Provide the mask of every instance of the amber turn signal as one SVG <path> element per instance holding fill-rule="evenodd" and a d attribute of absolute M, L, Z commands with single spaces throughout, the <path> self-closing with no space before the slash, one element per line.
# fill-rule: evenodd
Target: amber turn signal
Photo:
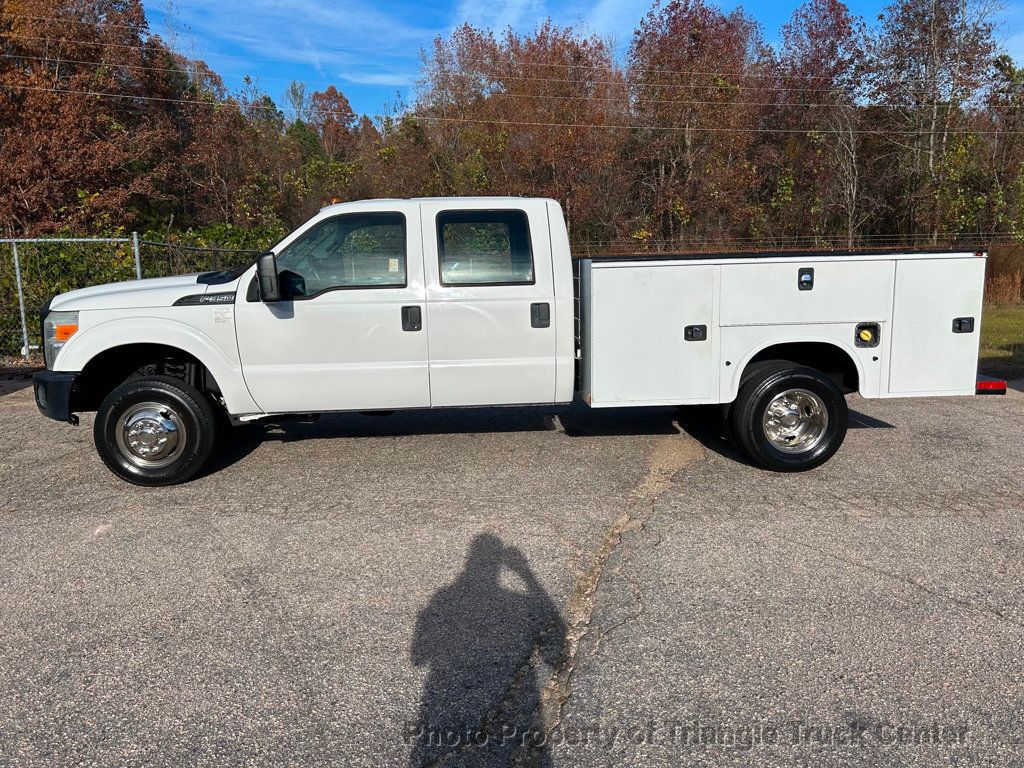
<path fill-rule="evenodd" d="M 54 327 L 54 337 L 57 342 L 64 342 L 77 332 L 79 326 L 76 324 L 59 324 Z"/>

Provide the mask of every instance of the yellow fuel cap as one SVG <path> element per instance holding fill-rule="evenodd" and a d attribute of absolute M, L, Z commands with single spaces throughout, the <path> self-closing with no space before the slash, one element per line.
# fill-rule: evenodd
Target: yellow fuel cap
<path fill-rule="evenodd" d="M 856 347 L 875 347 L 879 346 L 880 330 L 878 323 L 861 323 L 856 326 L 854 339 Z"/>

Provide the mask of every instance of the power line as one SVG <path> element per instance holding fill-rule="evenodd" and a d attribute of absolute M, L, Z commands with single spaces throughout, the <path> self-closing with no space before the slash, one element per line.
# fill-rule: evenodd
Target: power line
<path fill-rule="evenodd" d="M 181 56 L 187 63 L 180 66 L 165 67 L 135 64 L 77 59 L 49 56 L 38 56 L 4 53 L 0 57 L 22 60 L 37 61 L 45 64 L 50 63 L 57 65 L 65 64 L 126 69 L 130 70 L 188 74 L 190 64 L 194 63 L 199 60 L 189 59 L 168 49 L 168 53 L 175 56 Z M 256 76 L 260 82 L 268 81 L 279 82 L 294 82 L 295 78 L 280 78 Z M 334 85 L 336 81 L 303 81 L 304 84 L 323 85 Z M 210 70 L 212 75 L 218 74 Z"/>
<path fill-rule="evenodd" d="M 111 48 L 132 51 L 152 51 L 154 47 L 148 44 L 132 45 L 117 43 L 112 43 L 100 40 L 78 40 L 62 37 L 20 35 L 14 36 L 0 37 L 9 41 L 16 42 L 24 40 L 49 43 L 60 43 L 69 47 L 80 46 L 95 48 Z M 276 58 L 244 56 L 224 53 L 213 53 L 218 59 L 229 59 L 250 64 L 254 63 L 287 64 L 295 63 L 295 60 Z M 160 38 L 159 43 L 164 43 L 164 48 L 169 54 L 179 56 L 190 61 L 205 61 L 201 58 L 191 59 L 183 53 L 173 50 Z M 330 84 L 334 81 L 307 81 L 323 84 Z M 110 66 L 119 66 L 110 62 Z"/>
<path fill-rule="evenodd" d="M 723 85 L 708 83 L 639 82 L 623 77 L 610 80 L 561 78 L 503 74 L 494 76 L 484 73 L 471 73 L 453 73 L 456 77 L 461 76 L 498 81 L 542 82 L 549 83 L 624 86 L 632 85 L 644 88 L 705 90 L 717 88 L 763 92 L 766 88 L 765 84 L 750 85 L 727 83 Z M 133 50 L 151 50 L 148 45 L 128 45 L 95 41 L 77 41 L 59 37 L 56 41 L 71 46 L 75 45 Z M 781 92 L 816 93 L 835 93 L 837 88 L 807 87 L 803 86 L 795 87 L 772 85 L 771 90 Z M 251 63 L 259 62 L 270 63 L 290 63 L 283 59 L 256 58 L 217 54 L 218 57 L 235 59 Z M 732 77 L 732 74 L 725 72 L 694 72 L 676 73 L 681 75 L 720 78 Z M 18 36 L 7 40 L 30 40 L 50 42 L 52 38 L 33 36 Z M 673 74 L 669 71 L 646 70 L 652 74 Z M 1014 88 L 1024 88 L 1024 84 L 1020 84 Z M 908 78 L 903 81 L 913 80 Z"/>
<path fill-rule="evenodd" d="M 263 109 L 278 111 L 276 107 L 270 105 L 250 104 L 244 105 L 232 100 L 195 100 L 167 97 L 158 97 L 96 91 L 90 91 L 12 84 L 0 84 L 0 89 L 7 88 L 13 88 L 38 92 L 45 92 L 64 95 L 79 95 L 92 97 L 111 98 L 134 100 L 197 105 L 211 107 L 227 107 Z"/>
<path fill-rule="evenodd" d="M 799 79 L 820 80 L 828 79 L 822 76 L 796 73 L 788 73 L 783 70 L 761 74 L 747 70 L 703 70 L 697 69 L 675 70 L 631 67 L 627 64 L 620 69 L 629 73 L 664 75 L 727 77 L 782 80 L 795 78 Z M 587 64 L 574 64 L 559 62 L 524 61 L 520 60 L 506 62 L 510 66 L 515 67 L 528 66 L 596 70 L 603 71 L 619 69 L 614 63 L 609 65 Z M 479 57 L 462 57 L 456 56 L 455 60 L 460 63 L 465 62 L 501 67 L 506 63 Z M 916 77 L 912 78 L 904 78 L 904 81 L 945 83 L 949 79 L 938 77 Z"/>
<path fill-rule="evenodd" d="M 901 249 L 926 247 L 958 249 L 983 250 L 994 246 L 1017 245 L 1018 241 L 1011 233 L 997 233 L 990 235 L 979 233 L 947 234 L 942 232 L 937 236 L 925 235 L 857 236 L 850 246 L 848 236 L 841 234 L 821 236 L 813 240 L 792 239 L 783 237 L 743 238 L 720 236 L 654 243 L 620 243 L 613 246 L 575 242 L 570 243 L 573 252 L 598 257 L 611 257 L 625 255 L 636 257 L 661 257 L 687 253 L 746 253 L 832 249 L 862 251 L 881 250 L 897 252 Z"/>
<path fill-rule="evenodd" d="M 177 73 L 187 72 L 187 66 L 165 67 L 146 65 L 76 59 L 51 56 L 38 56 L 4 53 L 0 57 L 20 60 L 37 61 L 43 63 L 50 63 L 58 65 L 65 64 L 71 64 L 85 66 L 106 67 L 146 71 Z M 168 50 L 169 55 L 180 55 Z"/>
<path fill-rule="evenodd" d="M 495 97 L 537 99 L 560 101 L 573 100 L 586 103 L 593 102 L 632 104 L 660 104 L 704 106 L 753 107 L 799 107 L 812 108 L 835 107 L 900 109 L 913 109 L 932 105 L 908 104 L 847 104 L 828 102 L 745 101 L 741 100 L 725 101 L 686 99 L 661 99 L 646 97 L 634 97 L 628 94 L 609 97 L 585 95 L 553 95 L 504 91 L 483 92 L 466 89 L 452 89 L 448 92 L 469 96 L 479 95 L 485 98 Z M 173 73 L 188 72 L 186 67 L 161 67 L 36 56 L 23 56 L 16 54 L 0 54 L 2 58 L 23 59 L 58 65 L 67 64 L 83 66 L 108 67 L 134 70 Z M 1018 109 L 1017 105 L 986 105 L 987 110 Z M 956 108 L 960 106 L 946 103 L 938 105 L 944 108 Z M 263 78 L 283 82 L 292 80 L 285 78 Z"/>
<path fill-rule="evenodd" d="M 462 77 L 473 79 L 484 79 L 498 82 L 513 81 L 594 85 L 623 86 L 627 87 L 665 89 L 734 90 L 763 92 L 769 90 L 780 92 L 815 93 L 834 93 L 841 89 L 833 88 L 807 87 L 794 87 L 762 84 L 748 85 L 733 83 L 718 84 L 705 82 L 699 83 L 653 82 L 631 80 L 625 77 L 614 80 L 596 80 L 592 79 L 582 80 L 514 75 L 491 75 L 470 72 L 466 73 L 456 72 L 450 74 L 453 80 Z M 706 76 L 715 77 L 726 77 L 720 73 L 714 73 Z"/>
<path fill-rule="evenodd" d="M 50 17 L 16 13 L 4 12 L 0 16 L 5 16 L 11 18 L 18 18 L 30 20 L 50 22 L 61 24 L 72 23 L 94 27 L 106 27 L 127 29 L 138 32 L 144 32 L 148 30 L 148 22 L 144 25 L 119 23 L 106 20 L 87 21 L 79 19 L 64 17 Z"/>
<path fill-rule="evenodd" d="M 51 56 L 38 56 L 4 53 L 0 57 L 12 59 L 34 61 L 45 63 L 51 63 L 56 65 L 69 64 L 84 66 L 107 67 L 146 71 L 179 73 L 187 71 L 185 66 L 173 67 L 163 67 L 110 62 L 73 59 Z"/>
<path fill-rule="evenodd" d="M 847 235 L 841 233 L 832 235 L 794 235 L 772 236 L 752 236 L 744 237 L 711 235 L 704 237 L 692 237 L 675 240 L 640 240 L 627 237 L 622 237 L 610 240 L 572 240 L 572 245 L 583 247 L 624 247 L 628 244 L 645 246 L 655 250 L 693 243 L 703 243 L 720 240 L 731 243 L 794 243 L 798 242 L 813 243 L 834 240 L 847 240 Z M 916 241 L 929 240 L 935 238 L 947 240 L 1013 238 L 1013 233 L 1003 232 L 980 231 L 978 232 L 941 232 L 934 236 L 930 233 L 904 233 L 894 234 L 872 233 L 859 235 L 854 239 L 859 242 L 877 242 L 891 240 Z"/>
<path fill-rule="evenodd" d="M 573 100 L 585 103 L 598 102 L 629 104 L 676 105 L 687 106 L 756 107 L 767 107 L 788 108 L 792 107 L 821 108 L 835 107 L 859 110 L 866 109 L 914 109 L 931 108 L 931 104 L 899 104 L 816 102 L 763 101 L 725 100 L 659 99 L 629 96 L 605 97 L 582 95 L 560 95 L 530 94 L 507 91 L 496 91 L 485 93 L 468 90 L 453 90 L 448 92 L 468 96 L 479 95 L 484 98 L 499 97 L 551 100 Z M 1022 108 L 1015 105 L 985 105 L 985 110 L 1011 110 Z M 962 109 L 962 106 L 948 103 L 940 103 L 935 106 L 945 109 Z"/>
<path fill-rule="evenodd" d="M 792 73 L 775 73 L 759 74 L 747 71 L 701 70 L 674 70 L 633 68 L 628 66 L 623 67 L 626 71 L 646 74 L 723 77 L 760 78 L 797 78 L 815 80 L 824 79 L 819 75 Z M 23 14 L 6 13 L 2 15 L 27 19 L 63 23 L 73 23 L 96 27 L 112 27 L 128 29 L 138 32 L 148 31 L 148 23 L 144 28 L 137 25 L 121 24 L 105 21 L 93 22 L 67 18 L 35 16 Z M 568 69 L 608 70 L 617 68 L 614 63 L 608 65 L 553 62 L 524 61 L 520 59 L 509 63 L 514 66 L 554 67 Z M 933 83 L 945 83 L 949 79 L 938 77 L 911 77 L 902 79 L 906 82 Z M 499 65 L 503 64 L 483 57 L 456 57 L 460 62 L 467 61 L 479 64 Z M 49 39 L 26 37 L 24 39 Z M 145 46 L 126 46 L 134 48 L 140 48 Z M 280 61 L 271 59 L 262 59 L 266 61 Z"/>
<path fill-rule="evenodd" d="M 153 46 L 148 44 L 138 45 L 131 45 L 107 42 L 99 40 L 77 40 L 61 37 L 18 35 L 16 36 L 0 37 L 9 41 L 16 42 L 24 40 L 57 44 L 61 43 L 70 46 L 86 46 L 94 48 L 112 48 L 128 50 L 153 51 Z M 293 61 L 263 57 L 256 57 L 219 53 L 213 53 L 217 58 L 236 60 L 245 63 L 294 63 Z M 183 53 L 173 50 L 164 43 L 165 51 L 172 55 L 179 56 L 189 61 L 203 61 L 203 58 L 191 59 Z M 323 84 L 329 84 L 333 81 L 318 81 Z M 123 66 L 118 64 L 107 63 L 111 66 Z M 17 53 L 12 55 L 17 58 Z M 161 43 L 165 42 L 160 38 Z"/>
<path fill-rule="evenodd" d="M 544 127 L 574 129 L 644 130 L 668 132 L 724 133 L 806 134 L 810 133 L 821 134 L 896 136 L 918 136 L 921 132 L 896 130 L 890 131 L 854 129 L 848 131 L 844 130 L 809 128 L 755 128 L 716 126 L 703 126 L 699 127 L 643 125 L 566 123 L 537 121 L 510 121 L 495 119 L 454 118 L 423 115 L 411 115 L 415 119 L 437 122 L 504 125 L 518 127 Z M 950 130 L 944 131 L 945 135 L 1024 135 L 1024 131 L 991 131 Z"/>
<path fill-rule="evenodd" d="M 700 133 L 819 134 L 897 136 L 913 136 L 921 134 L 915 131 L 885 130 L 802 128 L 756 128 L 717 126 L 671 126 L 587 123 L 570 123 L 547 121 L 510 121 L 497 119 L 460 118 L 409 113 L 408 117 L 417 120 L 436 122 L 480 124 L 490 124 L 523 127 L 545 127 L 571 129 L 638 130 L 670 132 L 690 131 Z M 58 94 L 185 104 L 212 107 L 234 107 L 240 110 L 268 110 L 274 113 L 279 111 L 276 106 L 253 103 L 244 104 L 231 100 L 195 100 L 167 97 L 160 97 L 11 84 L 0 87 Z M 968 130 L 947 130 L 945 135 L 1024 135 L 1024 131 Z"/>

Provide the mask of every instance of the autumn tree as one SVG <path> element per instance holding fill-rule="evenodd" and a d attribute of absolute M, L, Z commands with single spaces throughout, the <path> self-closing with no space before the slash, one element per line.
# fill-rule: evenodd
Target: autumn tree
<path fill-rule="evenodd" d="M 314 92 L 311 97 L 309 111 L 309 122 L 318 133 L 327 156 L 336 159 L 343 159 L 350 152 L 355 140 L 354 130 L 357 123 L 357 118 L 347 98 L 331 84 L 323 92 Z"/>
<path fill-rule="evenodd" d="M 872 100 L 890 109 L 884 127 L 893 158 L 891 187 L 900 197 L 890 226 L 911 233 L 925 233 L 933 243 L 951 219 L 958 219 L 964 205 L 962 177 L 968 173 L 977 138 L 970 135 L 973 115 L 989 85 L 996 45 L 993 38 L 994 6 L 983 0 L 897 0 L 884 11 L 872 45 Z"/>
<path fill-rule="evenodd" d="M 980 124 L 987 133 L 988 139 L 983 146 L 985 152 L 983 165 L 985 173 L 984 188 L 988 189 L 992 204 L 989 216 L 986 222 L 988 231 L 1008 230 L 1020 242 L 1024 242 L 1024 69 L 1016 64 L 1009 55 L 998 56 L 994 64 L 995 71 L 986 100 L 988 108 Z"/>
<path fill-rule="evenodd" d="M 187 76 L 158 38 L 150 36 L 139 0 L 100 0 L 84 5 L 67 0 L 6 0 L 0 20 L 0 45 L 3 58 L 0 70 L 0 212 L 5 226 L 23 234 L 61 228 L 85 230 L 129 222 L 173 202 L 164 183 L 173 173 L 173 157 L 177 135 L 174 118 L 160 99 L 176 99 Z"/>
<path fill-rule="evenodd" d="M 157 227 L 164 231 L 209 227 L 268 234 L 296 225 L 329 200 L 419 195 L 521 195 L 554 197 L 564 205 L 575 247 L 581 251 L 810 246 L 941 239 L 946 233 L 1008 232 L 1024 239 L 1024 73 L 993 41 L 992 10 L 984 0 L 893 0 L 870 30 L 839 0 L 805 0 L 782 30 L 776 51 L 765 44 L 758 24 L 740 8 L 725 11 L 706 0 L 665 0 L 655 4 L 636 29 L 624 64 L 601 39 L 546 21 L 528 34 L 461 27 L 436 41 L 424 55 L 416 98 L 372 119 L 357 112 L 334 84 L 314 93 L 294 81 L 276 104 L 253 76 L 232 92 L 205 63 L 184 57 L 148 29 L 140 0 L 3 0 L 0 21 L 0 228 L 24 235 L 62 230 L 82 234 Z"/>
<path fill-rule="evenodd" d="M 864 25 L 853 17 L 842 0 L 806 0 L 783 27 L 780 55 L 780 107 L 782 123 L 790 133 L 780 135 L 777 144 L 782 150 L 787 197 L 779 207 L 778 217 L 790 236 L 803 237 L 807 243 L 840 232 L 848 248 L 852 247 L 867 216 L 862 109 L 866 43 Z"/>
<path fill-rule="evenodd" d="M 521 37 L 508 30 L 501 37 L 463 25 L 448 40 L 436 39 L 432 55 L 426 59 L 416 115 L 429 131 L 431 186 L 437 194 L 519 194 L 555 197 L 563 203 L 575 240 L 612 238 L 618 216 L 628 196 L 628 169 L 620 163 L 622 142 L 628 137 L 626 130 L 628 103 L 624 79 L 604 42 L 546 22 L 532 34 Z"/>
<path fill-rule="evenodd" d="M 182 225 L 213 221 L 250 226 L 274 217 L 273 187 L 262 167 L 279 152 L 261 152 L 259 136 L 280 132 L 264 105 L 246 97 L 231 98 L 219 78 L 201 62 L 190 61 L 173 52 L 148 29 L 139 0 L 100 0 L 84 4 L 68 0 L 8 0 L 1 15 L 3 58 L 0 69 L 0 206 L 7 227 L 25 234 L 65 229 L 76 233 L 105 232 L 132 227 L 143 229 L 164 222 Z"/>
<path fill-rule="evenodd" d="M 763 217 L 764 202 L 751 194 L 758 187 L 759 171 L 755 161 L 765 109 L 762 96 L 771 93 L 772 62 L 755 21 L 740 9 L 725 12 L 700 0 L 676 0 L 657 6 L 644 18 L 634 36 L 627 63 L 636 129 L 630 153 L 639 173 L 634 184 L 643 214 L 634 236 L 674 247 L 696 240 L 721 240 L 729 235 L 750 236 L 750 222 Z"/>

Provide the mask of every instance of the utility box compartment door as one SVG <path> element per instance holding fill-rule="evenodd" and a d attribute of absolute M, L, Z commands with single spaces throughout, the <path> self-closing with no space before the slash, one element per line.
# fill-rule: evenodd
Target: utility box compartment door
<path fill-rule="evenodd" d="M 733 264 L 722 266 L 721 325 L 726 326 L 834 322 L 879 322 L 889 317 L 892 296 L 893 262 L 889 260 L 867 260 L 811 259 L 789 258 L 782 262 Z M 805 271 L 810 281 L 800 280 Z"/>
<path fill-rule="evenodd" d="M 900 260 L 896 266 L 896 273 L 888 391 L 890 395 L 959 394 L 975 394 L 985 266 L 984 257 Z M 973 329 L 969 332 L 954 332 L 954 320 L 973 317 Z"/>
<path fill-rule="evenodd" d="M 717 383 L 714 379 L 719 341 L 714 313 L 714 299 L 718 267 L 711 265 L 636 265 L 605 267 L 594 265 L 590 274 L 587 338 L 585 343 L 588 361 L 591 405 L 662 404 L 680 404 L 711 401 L 717 394 Z"/>

